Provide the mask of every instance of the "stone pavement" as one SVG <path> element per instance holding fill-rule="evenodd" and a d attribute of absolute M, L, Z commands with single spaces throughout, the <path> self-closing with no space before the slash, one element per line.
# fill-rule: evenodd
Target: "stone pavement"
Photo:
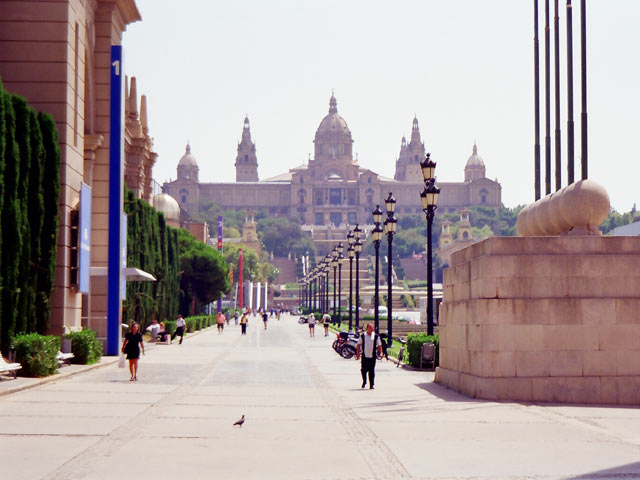
<path fill-rule="evenodd" d="M 309 338 L 307 327 L 296 324 L 297 317 L 284 316 L 281 321 L 271 320 L 266 332 L 257 318 L 252 320 L 245 338 L 233 324 L 219 336 L 214 327 L 186 339 L 182 345 L 150 345 L 140 364 L 139 381 L 131 384 L 127 370 L 118 369 L 113 360 L 107 365 L 0 396 L 0 479 L 262 479 L 402 479 L 615 479 L 640 478 L 640 408 L 546 405 L 489 402 L 469 399 L 432 383 L 433 373 L 396 368 L 390 363 L 378 361 L 376 390 L 360 389 L 359 361 L 342 359 L 330 348 L 333 336 Z M 243 413 L 247 418 L 243 428 L 231 426 Z M 0 382 L 1 393 L 12 382 Z"/>

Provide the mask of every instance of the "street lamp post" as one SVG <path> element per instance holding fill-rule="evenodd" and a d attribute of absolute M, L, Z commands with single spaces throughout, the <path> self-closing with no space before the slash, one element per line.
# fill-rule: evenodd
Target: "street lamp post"
<path fill-rule="evenodd" d="M 379 249 L 381 238 L 383 231 L 381 227 L 382 212 L 378 204 L 373 212 L 374 228 L 372 231 L 372 236 L 375 249 L 375 278 L 374 319 L 376 336 L 379 334 Z"/>
<path fill-rule="evenodd" d="M 355 241 L 353 232 L 349 231 L 347 238 L 349 246 L 347 250 L 347 255 L 349 259 L 349 266 L 350 270 L 349 281 L 349 331 L 353 330 L 352 329 L 352 314 L 353 304 L 352 300 L 353 278 L 353 259 L 355 255 L 354 245 Z"/>
<path fill-rule="evenodd" d="M 333 322 L 331 323 L 336 323 L 337 316 L 336 311 L 336 305 L 337 283 L 337 278 L 336 278 L 338 263 L 338 259 L 337 246 L 332 251 L 331 266 L 333 269 Z"/>
<path fill-rule="evenodd" d="M 434 331 L 433 306 L 433 277 L 432 254 L 432 226 L 433 220 L 437 206 L 437 202 L 440 191 L 435 184 L 435 171 L 436 163 L 430 159 L 430 155 L 428 152 L 426 157 L 420 164 L 425 185 L 424 189 L 420 195 L 423 211 L 425 213 L 427 221 L 427 286 L 427 335 L 433 335 Z"/>
<path fill-rule="evenodd" d="M 397 219 L 394 213 L 396 201 L 391 192 L 390 192 L 385 202 L 387 214 L 387 218 L 384 223 L 386 233 L 388 241 L 388 270 L 387 274 L 388 288 L 388 299 L 387 303 L 388 323 L 387 342 L 392 342 L 392 278 L 393 262 L 392 245 L 393 237 L 396 231 L 397 223 Z"/>
<path fill-rule="evenodd" d="M 359 262 L 360 254 L 362 250 L 362 243 L 360 238 L 362 231 L 357 224 L 354 230 L 355 242 L 354 247 L 356 262 L 356 275 L 355 298 L 355 324 L 356 332 L 359 328 L 359 315 L 360 307 L 359 284 Z"/>
<path fill-rule="evenodd" d="M 330 288 L 330 253 L 325 258 L 324 268 L 325 274 L 325 312 L 328 312 L 330 308 L 329 292 Z"/>
<path fill-rule="evenodd" d="M 344 260 L 343 252 L 344 248 L 342 242 L 339 242 L 337 247 L 338 255 L 337 262 L 338 260 L 338 327 L 341 328 L 342 313 L 341 310 L 341 295 L 342 289 L 341 291 L 342 264 Z"/>

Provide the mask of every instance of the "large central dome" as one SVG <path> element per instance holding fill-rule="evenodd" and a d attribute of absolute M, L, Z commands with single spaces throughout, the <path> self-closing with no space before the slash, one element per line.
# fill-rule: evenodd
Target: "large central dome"
<path fill-rule="evenodd" d="M 352 136 L 346 122 L 337 112 L 337 102 L 332 93 L 329 104 L 329 112 L 322 120 L 316 132 L 314 143 L 315 145 L 315 160 L 324 161 L 329 161 L 352 162 Z"/>

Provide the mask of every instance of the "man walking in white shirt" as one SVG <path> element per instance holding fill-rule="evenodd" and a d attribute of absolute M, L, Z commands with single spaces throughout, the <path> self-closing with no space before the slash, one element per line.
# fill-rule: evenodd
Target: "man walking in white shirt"
<path fill-rule="evenodd" d="M 362 379 L 362 384 L 361 388 L 365 388 L 366 384 L 366 378 L 368 372 L 370 389 L 374 389 L 375 368 L 376 358 L 376 348 L 381 356 L 382 352 L 382 346 L 380 338 L 374 333 L 374 327 L 372 323 L 368 323 L 366 326 L 366 332 L 360 335 L 356 348 L 356 359 L 360 359 L 362 353 L 361 369 Z"/>

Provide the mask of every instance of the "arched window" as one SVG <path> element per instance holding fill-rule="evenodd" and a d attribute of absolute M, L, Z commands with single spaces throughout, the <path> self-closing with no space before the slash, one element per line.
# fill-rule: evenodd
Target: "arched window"
<path fill-rule="evenodd" d="M 306 192 L 304 189 L 300 189 L 298 192 L 298 202 L 301 204 L 305 204 Z"/>
<path fill-rule="evenodd" d="M 186 203 L 188 199 L 188 191 L 185 189 L 181 189 L 179 193 L 180 193 L 181 202 L 184 203 Z"/>
<path fill-rule="evenodd" d="M 245 154 L 244 157 L 244 162 L 247 163 L 249 162 L 249 159 L 247 154 Z"/>
<path fill-rule="evenodd" d="M 488 192 L 485 188 L 480 191 L 481 203 L 484 204 L 487 202 L 487 198 Z"/>
<path fill-rule="evenodd" d="M 462 236 L 464 240 L 466 240 L 470 237 L 469 236 L 467 231 L 464 231 L 463 234 L 463 236 Z"/>

